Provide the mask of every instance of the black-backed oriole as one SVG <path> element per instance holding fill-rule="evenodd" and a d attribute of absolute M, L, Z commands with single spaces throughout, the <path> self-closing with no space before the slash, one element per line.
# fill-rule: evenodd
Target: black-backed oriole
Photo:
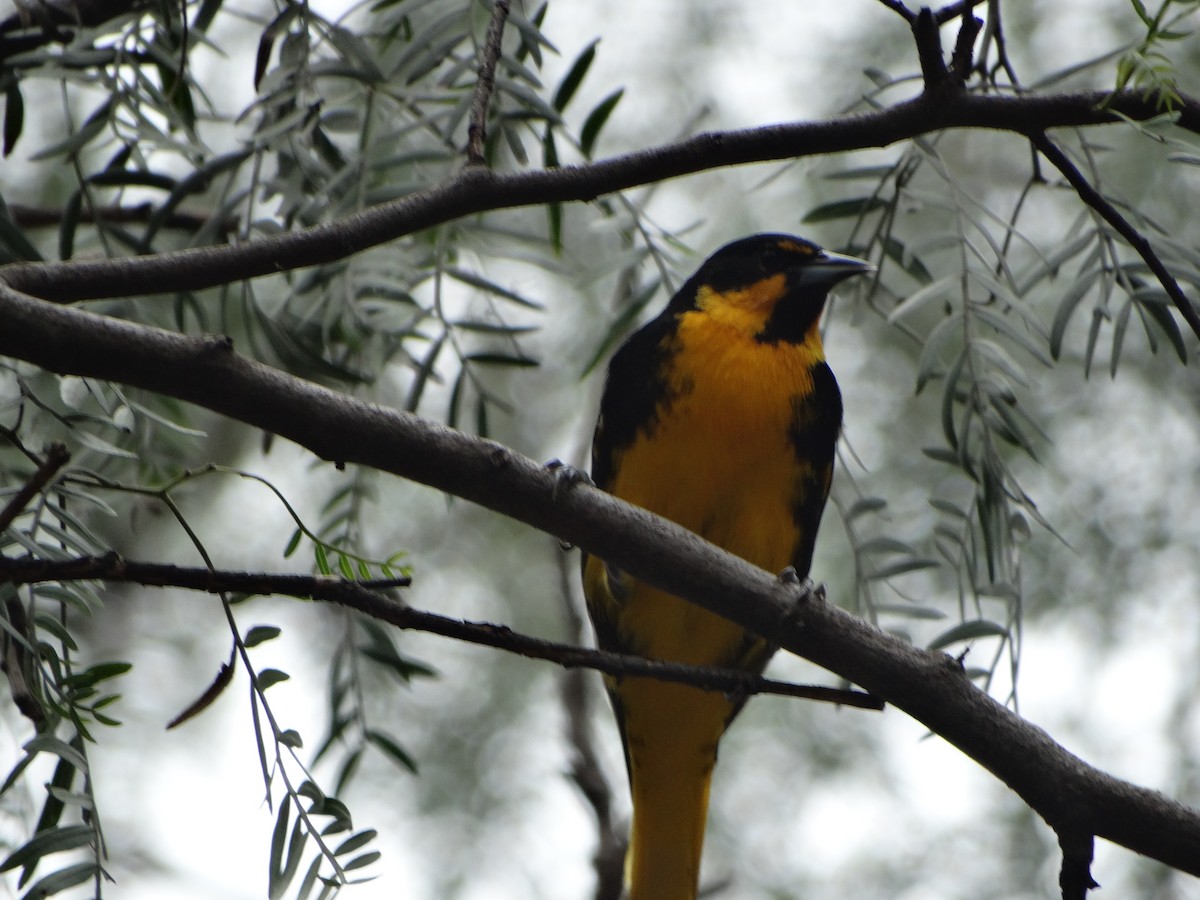
<path fill-rule="evenodd" d="M 817 323 L 831 285 L 872 268 L 864 261 L 823 251 L 807 240 L 769 233 L 737 240 L 715 252 L 672 298 L 663 313 L 632 336 L 615 354 L 610 364 L 593 445 L 593 479 L 600 488 L 672 520 L 764 569 L 777 572 L 792 565 L 802 578 L 809 570 L 817 528 L 829 488 L 843 407 L 838 385 L 825 360 Z M 711 778 L 719 740 L 740 705 L 724 694 L 643 678 L 609 678 L 608 685 L 624 744 L 634 808 L 628 868 L 631 900 L 695 900 Z M 761 671 L 774 649 L 769 642 L 705 610 L 639 582 L 597 558 L 584 555 L 584 585 L 590 614 L 602 648 L 672 661 Z"/>

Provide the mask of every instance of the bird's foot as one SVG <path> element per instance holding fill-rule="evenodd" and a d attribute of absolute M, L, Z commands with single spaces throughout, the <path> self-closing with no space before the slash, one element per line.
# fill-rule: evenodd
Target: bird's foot
<path fill-rule="evenodd" d="M 552 500 L 557 501 L 563 491 L 581 483 L 594 487 L 594 483 L 589 474 L 583 469 L 554 458 L 545 463 L 545 468 L 552 473 L 554 480 L 552 491 Z"/>

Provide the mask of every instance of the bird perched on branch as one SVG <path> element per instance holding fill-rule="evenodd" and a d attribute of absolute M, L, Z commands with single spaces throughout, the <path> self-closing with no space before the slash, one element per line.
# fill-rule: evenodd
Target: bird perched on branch
<path fill-rule="evenodd" d="M 618 350 L 610 363 L 593 444 L 593 479 L 601 489 L 664 516 L 770 572 L 792 566 L 801 578 L 808 575 L 817 528 L 828 493 L 842 414 L 841 392 L 824 356 L 818 322 L 830 288 L 844 279 L 873 270 L 862 260 L 827 252 L 807 240 L 780 234 L 761 234 L 738 240 L 716 251 L 678 291 L 661 314 L 636 333 Z M 611 676 L 607 682 L 624 745 L 633 802 L 633 818 L 627 872 L 631 900 L 695 900 L 711 779 L 719 740 L 742 703 L 724 694 L 647 678 Z M 686 601 L 641 583 L 600 559 L 584 555 L 583 578 L 590 616 L 603 649 L 690 664 L 761 671 L 775 649 L 769 641 Z"/>

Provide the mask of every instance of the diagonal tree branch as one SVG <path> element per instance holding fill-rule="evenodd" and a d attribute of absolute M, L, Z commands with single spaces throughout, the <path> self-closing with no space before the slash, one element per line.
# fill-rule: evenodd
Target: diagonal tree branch
<path fill-rule="evenodd" d="M 1141 121 L 1160 114 L 1153 100 L 1136 91 L 1070 93 L 1012 96 L 939 90 L 878 111 L 818 121 L 772 125 L 737 131 L 701 133 L 677 142 L 585 164 L 500 174 L 481 166 L 470 166 L 441 184 L 398 200 L 372 207 L 335 222 L 236 245 L 195 248 L 141 257 L 42 263 L 16 263 L 0 268 L 0 279 L 14 289 L 49 301 L 63 302 L 190 291 L 335 261 L 411 233 L 480 212 L 557 202 L 589 201 L 608 193 L 719 168 L 887 146 L 917 136 L 952 128 L 986 128 L 1031 136 L 1052 127 L 1091 126 L 1120 122 L 1122 116 Z M 1179 107 L 1178 127 L 1200 134 L 1200 103 L 1186 98 Z"/>
<path fill-rule="evenodd" d="M 0 352 L 57 373 L 101 378 L 173 396 L 294 441 L 325 460 L 368 466 L 429 485 L 519 520 L 612 562 L 634 577 L 709 609 L 840 675 L 906 712 L 981 764 L 1013 790 L 1074 847 L 1079 834 L 1097 835 L 1190 874 L 1200 875 L 1200 814 L 1158 793 L 1117 779 L 1081 761 L 1048 735 L 975 687 L 957 661 L 943 653 L 918 649 L 821 600 L 789 580 L 774 577 L 669 522 L 585 484 L 564 485 L 554 473 L 501 444 L 469 436 L 409 414 L 378 407 L 291 376 L 235 353 L 230 338 L 190 337 L 38 301 L 0 284 Z"/>

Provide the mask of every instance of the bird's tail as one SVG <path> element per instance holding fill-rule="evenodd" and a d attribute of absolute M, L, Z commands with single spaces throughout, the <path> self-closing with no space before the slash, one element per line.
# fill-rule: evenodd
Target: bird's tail
<path fill-rule="evenodd" d="M 630 698 L 633 706 L 623 709 L 633 809 L 628 869 L 630 887 L 629 900 L 696 900 L 711 780 L 717 753 L 717 744 L 730 714 L 730 705 L 725 696 L 679 685 L 644 680 Z"/>

